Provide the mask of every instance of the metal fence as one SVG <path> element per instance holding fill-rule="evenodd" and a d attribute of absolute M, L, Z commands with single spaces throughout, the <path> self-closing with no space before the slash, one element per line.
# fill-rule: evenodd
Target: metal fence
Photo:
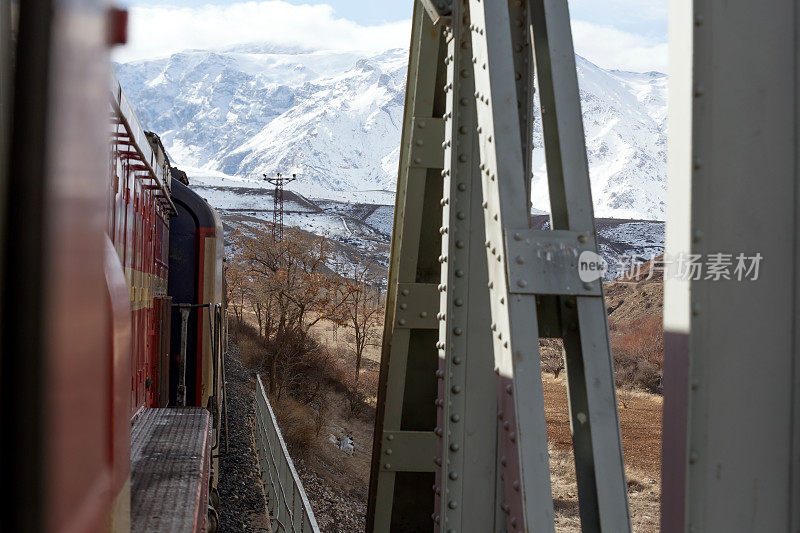
<path fill-rule="evenodd" d="M 304 489 L 290 457 L 260 376 L 257 375 L 255 436 L 260 468 L 266 495 L 272 530 L 278 532 L 304 533 L 309 532 L 319 533 L 320 531 Z"/>

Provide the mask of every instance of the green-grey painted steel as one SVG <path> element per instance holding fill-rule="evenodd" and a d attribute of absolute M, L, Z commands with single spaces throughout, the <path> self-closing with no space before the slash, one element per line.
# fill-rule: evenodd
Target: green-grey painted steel
<path fill-rule="evenodd" d="M 582 528 L 587 531 L 630 531 L 630 523 L 626 481 L 617 407 L 613 362 L 609 342 L 605 302 L 600 291 L 600 296 L 561 297 L 561 316 L 565 326 L 563 335 L 574 451 Z M 538 82 L 551 208 L 552 229 L 582 232 L 596 253 L 597 245 L 574 52 L 567 4 L 559 0 L 530 0 L 536 67 Z M 602 286 L 598 279 L 595 286 L 602 292 Z"/>
<path fill-rule="evenodd" d="M 420 2 L 429 17 L 435 25 L 440 25 L 449 26 L 452 18 L 453 0 L 420 0 Z"/>
<path fill-rule="evenodd" d="M 572 43 L 566 4 L 551 2 L 457 0 L 446 17 L 430 2 L 419 0 L 415 6 L 390 271 L 367 531 L 439 530 L 444 531 L 554 531 L 549 459 L 538 343 L 540 337 L 564 336 L 582 523 L 587 531 L 630 531 L 628 507 L 605 310 L 600 280 L 579 281 L 578 260 L 581 252 L 597 250 Z M 532 231 L 529 225 L 533 76 L 534 56 L 539 74 L 554 231 Z M 438 348 L 436 429 L 405 423 L 419 413 L 436 392 L 425 373 Z M 432 257 L 432 244 L 441 239 L 441 256 Z M 434 307 L 438 321 L 438 338 L 432 334 Z M 432 448 L 431 471 L 424 467 Z M 408 476 L 434 472 L 435 478 Z M 436 273 L 429 265 L 439 259 Z"/>
<path fill-rule="evenodd" d="M 453 4 L 453 25 L 447 33 L 448 51 L 443 67 L 447 69 L 445 128 L 445 167 L 443 172 L 441 286 L 439 341 L 439 382 L 437 435 L 438 439 L 435 522 L 439 531 L 487 533 L 505 530 L 505 520 L 500 507 L 502 484 L 497 482 L 497 410 L 490 324 L 487 268 L 484 240 L 480 165 L 472 63 L 472 38 L 469 28 L 469 14 L 464 1 L 458 0 Z"/>
<path fill-rule="evenodd" d="M 684 361 L 685 368 L 670 366 L 665 401 L 672 435 L 664 435 L 664 470 L 685 472 L 685 478 L 665 478 L 663 531 L 800 532 L 800 213 L 800 7 L 796 0 L 771 0 L 767 2 L 697 0 L 672 3 L 670 59 L 677 68 L 670 83 L 669 188 L 686 192 L 683 197 L 669 196 L 667 245 L 674 261 L 681 254 L 701 254 L 706 265 L 718 253 L 729 254 L 728 279 L 703 276 L 686 282 L 669 275 L 666 284 L 665 319 L 668 358 Z M 735 272 L 738 254 L 744 254 L 748 268 L 760 253 L 759 274 L 739 280 Z M 676 418 L 682 419 L 688 433 L 682 441 Z"/>
<path fill-rule="evenodd" d="M 444 137 L 444 120 L 440 118 L 428 118 L 422 117 L 418 119 L 414 117 L 412 120 L 409 164 L 411 167 L 434 168 L 442 168 L 444 164 L 443 162 L 444 152 L 442 144 Z"/>
<path fill-rule="evenodd" d="M 436 453 L 436 442 L 435 435 L 429 431 L 383 431 L 382 449 L 385 456 L 383 467 L 386 471 L 403 472 L 430 472 L 432 468 L 432 459 Z"/>
<path fill-rule="evenodd" d="M 513 51 L 514 72 L 520 129 L 520 137 L 523 154 L 523 174 L 529 211 L 532 206 L 531 197 L 533 134 L 534 90 L 533 61 L 531 50 L 531 43 L 532 39 L 530 19 L 527 3 L 519 0 L 507 0 L 509 15 L 508 14 L 511 38 L 511 44 Z"/>
<path fill-rule="evenodd" d="M 427 445 L 414 448 L 418 456 L 412 460 L 408 449 L 401 452 L 388 444 L 390 438 L 409 443 L 419 438 L 419 432 L 427 432 L 431 439 L 416 442 L 434 442 L 437 350 L 436 343 L 438 292 L 431 289 L 439 284 L 439 265 L 438 260 L 441 186 L 444 98 L 444 70 L 439 68 L 445 52 L 441 24 L 435 25 L 420 2 L 415 2 L 409 66 L 387 296 L 387 303 L 370 482 L 367 530 L 372 532 L 433 530 L 434 447 Z M 391 458 L 399 452 L 405 459 L 399 463 Z M 398 432 L 414 432 L 403 439 Z"/>
<path fill-rule="evenodd" d="M 529 49 L 516 51 L 512 47 L 508 5 L 470 0 L 477 110 L 485 225 L 495 366 L 498 378 L 498 415 L 503 425 L 501 448 L 506 463 L 503 467 L 505 505 L 509 508 L 508 522 L 523 530 L 554 531 L 554 525 L 547 437 L 539 355 L 535 296 L 526 294 L 514 295 L 509 294 L 505 265 L 504 228 L 528 228 L 529 220 L 524 158 L 515 84 L 514 53 L 529 53 Z"/>
<path fill-rule="evenodd" d="M 526 229 L 507 229 L 505 244 L 508 258 L 507 265 L 510 292 L 519 294 L 600 296 L 601 282 L 599 278 L 591 282 L 582 282 L 579 271 L 581 254 L 588 251 L 593 252 L 597 251 L 595 242 L 582 232 L 562 230 L 536 230 Z"/>
<path fill-rule="evenodd" d="M 438 329 L 438 324 L 437 316 L 439 308 L 439 291 L 438 284 L 428 283 L 398 283 L 396 302 L 396 318 L 394 328 L 399 329 Z"/>

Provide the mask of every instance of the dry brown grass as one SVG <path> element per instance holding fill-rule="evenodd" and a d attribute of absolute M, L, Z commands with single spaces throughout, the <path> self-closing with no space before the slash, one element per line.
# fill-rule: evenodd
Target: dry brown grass
<path fill-rule="evenodd" d="M 261 367 L 266 354 L 263 342 L 263 340 L 258 337 L 257 330 L 247 323 L 240 325 L 235 324 L 235 319 L 230 322 L 230 330 L 232 338 L 237 345 L 239 349 L 243 362 L 248 369 L 255 369 Z"/>
<path fill-rule="evenodd" d="M 285 395 L 278 401 L 271 400 L 280 429 L 288 448 L 299 455 L 303 455 L 309 450 L 316 440 L 316 434 L 313 411 L 306 405 L 299 402 L 290 396 Z"/>
<path fill-rule="evenodd" d="M 354 354 L 347 349 L 343 338 L 344 331 L 340 328 L 337 335 L 342 341 L 324 337 L 333 364 L 323 388 L 327 402 L 326 414 L 317 433 L 316 414 L 313 406 L 305 404 L 289 394 L 282 394 L 280 398 L 271 398 L 279 426 L 292 456 L 298 455 L 319 475 L 339 485 L 344 478 L 351 482 L 353 491 L 365 500 L 368 483 L 379 366 L 370 358 L 366 358 L 356 383 Z M 264 341 L 258 338 L 254 313 L 244 312 L 245 325 L 230 328 L 238 346 L 244 363 L 253 371 L 259 371 L 265 358 Z M 350 434 L 355 442 L 355 453 L 350 457 L 330 443 L 329 436 L 341 437 Z M 331 322 L 321 321 L 321 326 L 312 328 L 312 333 L 331 333 Z"/>
<path fill-rule="evenodd" d="M 305 426 L 294 419 L 292 414 L 285 430 L 283 421 L 279 422 L 282 431 L 292 433 L 300 432 L 299 438 L 289 446 L 292 454 L 299 453 L 303 459 L 303 466 L 322 479 L 327 486 L 334 488 L 337 495 L 366 505 L 370 472 L 378 373 L 377 364 L 368 364 L 362 369 L 357 382 L 354 378 L 354 354 L 347 350 L 334 350 L 337 373 L 342 379 L 332 384 L 327 389 L 328 407 L 327 414 L 317 435 L 315 431 L 311 417 L 314 413 L 308 412 L 308 421 Z M 347 454 L 330 441 L 331 436 L 340 438 L 350 434 L 354 441 L 354 451 L 352 455 Z M 295 407 L 290 410 L 299 415 L 303 412 Z M 275 410 L 283 411 L 283 405 Z M 305 441 L 310 434 L 312 438 Z"/>
<path fill-rule="evenodd" d="M 551 447 L 550 454 L 552 484 L 557 532 L 581 532 L 573 455 L 571 451 L 559 450 Z M 658 479 L 653 479 L 634 468 L 627 468 L 629 498 L 633 530 L 637 533 L 654 533 L 659 531 L 659 511 L 660 485 Z"/>
<path fill-rule="evenodd" d="M 662 399 L 658 396 L 631 390 L 627 408 L 620 407 L 620 419 L 625 457 L 632 520 L 635 532 L 657 532 L 659 524 L 661 424 Z M 550 450 L 554 503 L 559 531 L 580 531 L 574 465 L 565 382 L 563 378 L 555 379 L 545 374 L 543 379 Z"/>
<path fill-rule="evenodd" d="M 610 323 L 626 324 L 637 320 L 648 319 L 655 317 L 659 318 L 663 317 L 663 303 L 664 295 L 662 282 L 654 281 L 643 281 L 636 283 L 612 282 L 604 284 L 606 305 L 609 315 Z"/>
<path fill-rule="evenodd" d="M 372 448 L 373 423 L 361 416 L 350 417 L 347 399 L 341 394 L 335 394 L 333 400 L 333 408 L 325 426 L 320 435 L 310 447 L 305 462 L 306 467 L 310 468 L 332 486 L 347 487 L 351 497 L 366 504 L 369 480 Z M 329 435 L 342 436 L 350 434 L 355 442 L 354 454 L 349 455 L 339 449 L 327 439 Z"/>
<path fill-rule="evenodd" d="M 336 360 L 337 367 L 345 378 L 339 387 L 331 387 L 328 392 L 329 407 L 327 416 L 317 434 L 312 409 L 290 397 L 281 399 L 276 405 L 276 415 L 292 456 L 302 457 L 304 467 L 323 479 L 328 486 L 344 488 L 348 499 L 366 503 L 370 470 L 375 402 L 375 392 L 363 391 L 363 410 L 356 414 L 351 413 L 347 391 L 347 377 L 354 373 L 354 355 L 347 348 L 346 331 L 339 328 L 334 339 L 332 323 L 324 321 L 311 329 L 328 345 Z M 633 528 L 637 532 L 657 532 L 659 524 L 661 425 L 662 399 L 658 396 L 640 391 L 625 391 L 626 407 L 619 405 Z M 558 531 L 580 531 L 580 524 L 565 381 L 563 372 L 557 380 L 548 374 L 543 375 L 550 452 L 554 505 Z M 359 381 L 372 389 L 377 384 L 379 353 L 378 348 L 371 348 L 365 359 Z M 355 451 L 352 456 L 340 450 L 328 440 L 330 435 L 342 436 L 351 434 L 355 442 Z M 258 361 L 259 346 L 250 339 L 238 339 L 239 345 L 245 360 Z M 636 290 L 635 286 L 628 285 L 624 291 Z"/>

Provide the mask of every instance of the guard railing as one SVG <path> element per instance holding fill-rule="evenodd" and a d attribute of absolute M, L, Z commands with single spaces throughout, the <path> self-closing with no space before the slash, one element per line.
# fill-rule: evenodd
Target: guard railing
<path fill-rule="evenodd" d="M 257 375 L 255 437 L 261 475 L 266 495 L 270 521 L 274 532 L 301 533 L 311 532 L 316 533 L 320 531 L 304 489 L 290 457 L 271 405 L 269 401 L 260 375 Z"/>

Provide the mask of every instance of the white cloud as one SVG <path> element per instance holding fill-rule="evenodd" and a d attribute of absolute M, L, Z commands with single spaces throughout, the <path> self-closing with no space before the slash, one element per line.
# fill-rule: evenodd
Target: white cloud
<path fill-rule="evenodd" d="M 243 43 L 262 42 L 316 49 L 375 51 L 407 47 L 410 39 L 410 20 L 367 26 L 337 16 L 330 5 L 293 5 L 281 0 L 267 0 L 197 7 L 131 7 L 129 44 L 114 51 L 114 59 L 122 62 L 166 56 L 185 49 L 217 49 Z M 573 29 L 576 52 L 602 67 L 639 71 L 657 70 L 667 72 L 667 43 L 613 27 L 575 19 Z M 649 0 L 652 9 L 637 11 L 637 17 L 659 17 L 661 0 Z M 622 5 L 634 0 L 613 0 Z"/>
<path fill-rule="evenodd" d="M 577 53 L 603 68 L 636 71 L 652 71 L 667 72 L 668 56 L 668 46 L 666 41 L 654 40 L 641 35 L 623 31 L 612 27 L 599 25 L 588 22 L 578 20 L 572 22 L 572 27 L 575 49 Z"/>
<path fill-rule="evenodd" d="M 597 21 L 614 21 L 620 24 L 626 24 L 646 22 L 662 23 L 667 20 L 669 8 L 669 0 L 606 0 L 602 2 L 595 0 L 570 0 L 569 5 L 570 13 L 578 18 L 584 18 L 589 14 Z"/>
<path fill-rule="evenodd" d="M 379 51 L 399 47 L 407 47 L 410 39 L 410 21 L 395 22 L 372 26 L 363 26 L 349 20 L 335 17 L 333 8 L 327 5 L 294 5 L 278 0 L 244 2 L 225 5 L 208 5 L 197 8 L 173 7 L 134 7 L 130 9 L 129 43 L 115 51 L 114 60 L 123 62 L 165 56 L 184 49 L 216 49 L 242 43 L 265 42 L 316 49 Z"/>

